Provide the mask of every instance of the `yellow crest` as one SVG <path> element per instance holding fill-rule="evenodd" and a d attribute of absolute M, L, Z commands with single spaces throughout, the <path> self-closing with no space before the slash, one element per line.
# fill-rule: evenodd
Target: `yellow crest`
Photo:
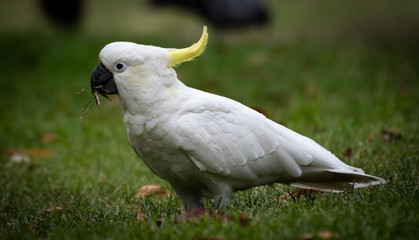
<path fill-rule="evenodd" d="M 206 44 L 208 39 L 207 26 L 203 26 L 203 32 L 199 41 L 191 46 L 187 48 L 170 50 L 169 51 L 172 57 L 171 66 L 173 67 L 179 65 L 180 63 L 192 60 L 204 52 Z"/>

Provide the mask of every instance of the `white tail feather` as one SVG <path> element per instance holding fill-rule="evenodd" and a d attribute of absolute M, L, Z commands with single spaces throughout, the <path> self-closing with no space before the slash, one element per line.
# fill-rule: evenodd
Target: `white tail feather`
<path fill-rule="evenodd" d="M 326 169 L 322 171 L 323 176 L 327 175 L 329 179 L 318 179 L 316 174 L 303 179 L 305 180 L 289 183 L 292 185 L 297 187 L 317 190 L 335 192 L 341 192 L 349 188 L 361 188 L 381 184 L 385 184 L 386 180 L 372 175 L 364 174 L 361 169 L 357 169 L 357 171 L 349 170 Z"/>

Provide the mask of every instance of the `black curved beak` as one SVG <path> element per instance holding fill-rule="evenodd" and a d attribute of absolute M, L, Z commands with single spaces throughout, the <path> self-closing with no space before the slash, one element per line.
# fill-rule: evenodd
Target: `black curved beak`
<path fill-rule="evenodd" d="M 91 77 L 90 86 L 91 84 L 92 93 L 93 93 L 97 96 L 97 92 L 108 99 L 109 99 L 107 95 L 108 94 L 117 94 L 118 92 L 112 73 L 106 69 L 104 65 L 101 63 L 97 65 L 92 73 Z M 99 104 L 98 99 L 97 97 L 97 103 Z"/>

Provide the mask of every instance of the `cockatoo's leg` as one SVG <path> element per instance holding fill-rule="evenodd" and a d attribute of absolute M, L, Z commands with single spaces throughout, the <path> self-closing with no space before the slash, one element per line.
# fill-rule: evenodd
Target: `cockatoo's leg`
<path fill-rule="evenodd" d="M 231 199 L 232 194 L 233 192 L 232 188 L 228 185 L 221 182 L 218 182 L 218 184 L 210 186 L 207 186 L 212 190 L 213 194 L 214 203 L 217 209 L 221 206 L 227 206 Z"/>
<path fill-rule="evenodd" d="M 214 205 L 215 203 L 217 210 L 220 206 L 221 207 L 227 206 L 231 199 L 231 195 L 219 195 L 215 197 L 214 198 Z"/>
<path fill-rule="evenodd" d="M 202 208 L 203 204 L 201 203 L 202 195 L 199 190 L 185 188 L 183 187 L 178 186 L 180 185 L 171 184 L 177 194 L 180 198 L 182 202 L 182 204 L 185 210 L 189 210 L 195 208 Z"/>

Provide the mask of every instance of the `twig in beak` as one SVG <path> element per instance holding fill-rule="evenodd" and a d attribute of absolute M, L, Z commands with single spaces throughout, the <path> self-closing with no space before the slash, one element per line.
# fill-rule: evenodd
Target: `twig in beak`
<path fill-rule="evenodd" d="M 86 102 L 80 105 L 80 107 L 81 107 L 83 112 L 81 112 L 79 113 L 80 117 L 81 120 L 87 112 L 88 112 L 95 101 L 96 99 L 94 95 L 91 95 L 90 99 Z M 84 112 L 83 110 L 84 108 Z"/>
<path fill-rule="evenodd" d="M 96 90 L 94 93 L 96 100 L 97 105 L 99 108 L 101 104 L 99 98 L 98 93 Z"/>

